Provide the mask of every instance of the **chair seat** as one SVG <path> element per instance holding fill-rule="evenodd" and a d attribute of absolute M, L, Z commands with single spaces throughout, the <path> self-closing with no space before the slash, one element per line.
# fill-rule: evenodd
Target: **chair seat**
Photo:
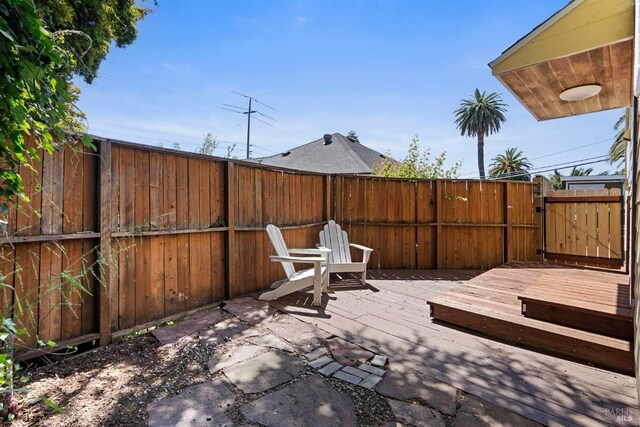
<path fill-rule="evenodd" d="M 303 280 L 314 277 L 314 269 L 312 268 L 310 269 L 300 270 L 295 272 L 292 276 L 290 276 L 288 280 L 291 282 Z M 321 274 L 324 274 L 326 270 L 326 266 L 322 266 L 324 267 L 321 267 Z"/>
<path fill-rule="evenodd" d="M 367 264 L 363 262 L 352 262 L 348 263 L 334 263 L 330 264 L 329 268 L 331 273 L 348 272 L 361 272 L 367 269 Z"/>

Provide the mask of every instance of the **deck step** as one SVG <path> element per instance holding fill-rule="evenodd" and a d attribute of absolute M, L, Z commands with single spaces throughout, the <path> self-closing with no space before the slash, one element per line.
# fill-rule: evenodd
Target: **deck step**
<path fill-rule="evenodd" d="M 489 337 L 528 348 L 629 375 L 634 375 L 633 346 L 628 340 L 609 337 L 564 326 L 552 324 L 539 320 L 481 307 L 471 302 L 449 296 L 445 293 L 427 301 L 431 308 L 431 315 L 434 319 L 475 331 Z"/>
<path fill-rule="evenodd" d="M 631 340 L 633 336 L 633 320 L 631 308 L 599 305 L 575 299 L 562 298 L 551 295 L 540 295 L 532 296 L 525 295 L 517 297 L 522 303 L 522 314 L 529 318 L 566 326 L 607 336 Z"/>

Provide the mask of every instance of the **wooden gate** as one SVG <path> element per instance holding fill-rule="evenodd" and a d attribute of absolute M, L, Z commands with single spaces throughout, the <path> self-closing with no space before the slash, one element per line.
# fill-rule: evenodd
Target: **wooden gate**
<path fill-rule="evenodd" d="M 613 268 L 621 268 L 624 264 L 623 226 L 624 222 L 623 200 L 620 189 L 605 189 L 601 190 L 570 190 L 548 191 L 544 197 L 545 227 L 545 256 L 547 260 L 571 264 L 590 265 Z"/>

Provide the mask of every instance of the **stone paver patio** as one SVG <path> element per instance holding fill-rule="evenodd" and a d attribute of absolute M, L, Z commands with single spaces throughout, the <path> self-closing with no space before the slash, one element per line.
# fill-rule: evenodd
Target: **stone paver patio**
<path fill-rule="evenodd" d="M 244 297 L 225 303 L 221 309 L 213 309 L 155 331 L 154 335 L 162 343 L 174 342 L 182 337 L 198 335 L 200 344 L 212 349 L 208 367 L 213 380 L 186 389 L 174 396 L 156 401 L 147 406 L 150 426 L 224 425 L 307 426 L 354 426 L 362 423 L 384 425 L 412 425 L 455 426 L 501 424 L 537 425 L 528 420 L 469 395 L 459 398 L 463 394 L 455 388 L 395 362 L 372 348 L 363 348 L 345 339 L 336 337 L 313 325 L 279 312 L 252 297 Z M 366 418 L 367 404 L 377 405 L 378 419 Z"/>

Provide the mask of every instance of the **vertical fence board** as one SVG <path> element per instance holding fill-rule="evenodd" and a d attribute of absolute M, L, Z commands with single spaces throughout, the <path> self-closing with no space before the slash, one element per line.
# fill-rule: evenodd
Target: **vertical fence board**
<path fill-rule="evenodd" d="M 177 251 L 177 302 L 177 306 L 180 311 L 186 311 L 191 305 L 190 299 L 191 291 L 191 287 L 190 278 L 191 276 L 189 260 L 191 255 L 191 251 L 189 235 L 179 235 L 176 237 Z"/>
<path fill-rule="evenodd" d="M 120 193 L 120 210 L 119 214 L 120 220 L 120 231 L 133 230 L 136 224 L 135 213 L 135 193 L 136 189 L 135 182 L 136 178 L 135 173 L 135 153 L 133 149 L 127 148 L 128 149 L 120 148 L 120 163 L 119 168 L 121 172 L 119 189 Z"/>
<path fill-rule="evenodd" d="M 119 298 L 119 328 L 123 329 L 131 327 L 136 324 L 136 310 L 137 306 L 136 299 L 136 241 L 132 238 L 118 238 L 119 272 L 119 290 L 118 294 Z"/>
<path fill-rule="evenodd" d="M 168 235 L 164 237 L 164 310 L 166 315 L 172 315 L 180 312 L 182 308 L 179 301 L 178 278 L 178 251 L 177 236 Z"/>
<path fill-rule="evenodd" d="M 23 346 L 34 347 L 37 339 L 39 310 L 38 305 L 38 295 L 40 279 L 39 275 L 40 257 L 40 243 L 24 243 L 16 246 L 16 271 L 14 301 L 14 317 L 17 327 L 25 329 L 26 334 L 18 337 Z"/>
<path fill-rule="evenodd" d="M 144 237 L 135 240 L 134 250 L 135 254 L 135 319 L 134 324 L 139 324 L 152 321 L 152 296 L 149 289 L 150 275 L 150 252 L 149 254 L 150 239 Z"/>
<path fill-rule="evenodd" d="M 83 240 L 83 253 L 86 267 L 81 282 L 82 286 L 88 291 L 81 294 L 82 302 L 82 314 L 81 319 L 82 335 L 97 332 L 99 324 L 97 315 L 96 304 L 101 287 L 96 278 L 97 272 L 97 253 L 95 249 L 98 242 L 94 240 Z"/>
<path fill-rule="evenodd" d="M 147 246 L 148 250 L 148 274 L 149 280 L 143 284 L 147 290 L 146 292 L 147 298 L 146 300 L 148 312 L 149 320 L 159 319 L 165 316 L 165 308 L 164 304 L 165 288 L 164 252 L 165 236 L 152 236 L 145 238 L 148 242 Z"/>
<path fill-rule="evenodd" d="M 0 287 L 0 315 L 5 316 L 10 316 L 13 304 L 13 289 L 15 285 L 15 270 L 16 266 L 15 261 L 15 247 L 8 245 L 4 245 L 0 247 L 0 283 L 3 283 Z"/>
<path fill-rule="evenodd" d="M 111 232 L 112 226 L 112 214 L 111 205 L 112 199 L 111 170 L 112 160 L 111 141 L 101 141 L 100 146 L 99 191 L 100 203 L 99 223 L 100 235 L 99 249 L 100 256 L 103 261 L 99 273 L 100 277 L 99 298 L 99 321 L 100 343 L 102 345 L 109 343 L 111 339 L 111 317 L 112 313 L 111 306 L 111 301 L 116 295 L 115 291 L 117 279 L 114 273 Z"/>
<path fill-rule="evenodd" d="M 162 181 L 163 185 L 162 200 L 163 209 L 162 212 L 162 220 L 161 225 L 162 229 L 172 230 L 176 229 L 177 219 L 177 159 L 175 155 L 164 154 L 163 159 L 163 172 Z"/>
<path fill-rule="evenodd" d="M 151 152 L 149 158 L 149 230 L 155 230 L 164 229 L 164 222 L 165 212 L 163 204 L 164 197 L 163 182 L 164 173 L 163 162 L 163 157 L 161 153 L 155 152 Z"/>
<path fill-rule="evenodd" d="M 189 170 L 188 168 L 189 162 L 186 157 L 176 157 L 176 229 L 189 229 L 190 221 L 189 213 L 190 203 L 189 199 L 190 195 Z"/>
<path fill-rule="evenodd" d="M 55 341 L 59 340 L 61 335 L 61 310 L 62 306 L 61 289 L 62 249 L 57 242 L 52 242 L 41 245 L 40 259 L 39 290 L 39 311 L 38 332 L 39 338 L 46 342 L 50 340 Z"/>
<path fill-rule="evenodd" d="M 34 170 L 25 166 L 20 166 L 20 174 L 22 178 L 24 187 L 23 191 L 30 199 L 29 203 L 21 201 L 18 204 L 16 223 L 16 236 L 28 236 L 37 235 L 41 233 L 40 214 L 42 207 L 42 194 L 40 190 L 41 183 L 40 183 L 42 168 L 42 162 L 34 162 L 32 166 Z M 41 158 L 43 150 L 39 150 Z"/>
<path fill-rule="evenodd" d="M 82 298 L 81 291 L 75 282 L 76 279 L 79 282 L 82 276 L 82 241 L 77 240 L 64 243 L 65 253 L 63 257 L 62 268 L 72 279 L 65 280 L 61 290 L 62 294 L 61 319 L 61 332 L 60 337 L 64 340 L 73 338 L 80 335 L 82 328 Z"/>

